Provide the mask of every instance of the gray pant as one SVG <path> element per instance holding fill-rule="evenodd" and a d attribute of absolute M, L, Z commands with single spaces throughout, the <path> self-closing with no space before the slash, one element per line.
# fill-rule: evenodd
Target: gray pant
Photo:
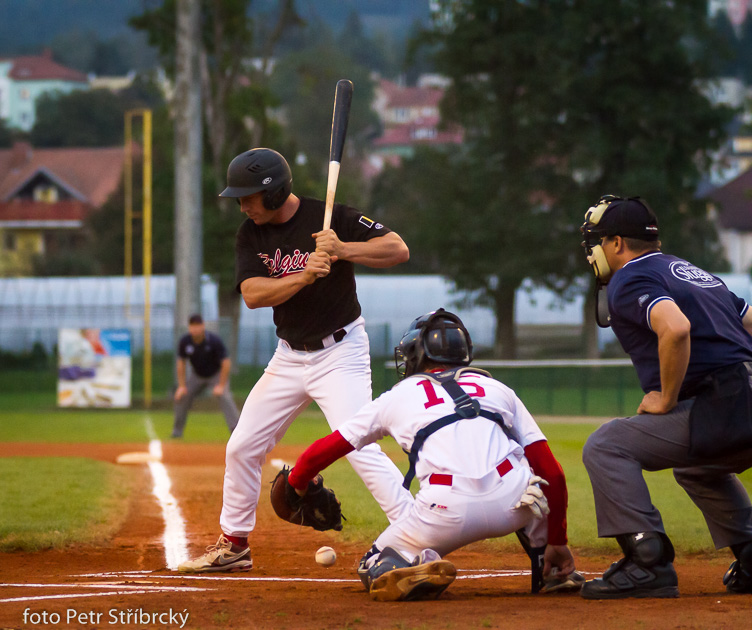
<path fill-rule="evenodd" d="M 211 377 L 200 377 L 192 371 L 188 375 L 186 381 L 187 393 L 179 400 L 174 403 L 174 423 L 171 437 L 182 437 L 186 425 L 187 415 L 195 397 L 208 387 L 212 388 L 219 382 L 220 372 Z M 219 397 L 220 407 L 230 432 L 232 432 L 237 424 L 239 416 L 239 411 L 233 399 L 228 378 L 224 393 Z"/>
<path fill-rule="evenodd" d="M 676 480 L 702 512 L 716 549 L 752 540 L 752 505 L 746 490 L 736 475 L 752 467 L 752 448 L 713 459 L 697 459 L 689 456 L 689 412 L 694 400 L 685 400 L 666 415 L 642 415 L 615 419 L 602 426 L 589 437 L 583 450 L 583 458 L 593 489 L 599 537 L 612 537 L 622 534 L 652 531 L 665 533 L 660 513 L 653 505 L 642 471 L 654 471 L 672 468 Z"/>

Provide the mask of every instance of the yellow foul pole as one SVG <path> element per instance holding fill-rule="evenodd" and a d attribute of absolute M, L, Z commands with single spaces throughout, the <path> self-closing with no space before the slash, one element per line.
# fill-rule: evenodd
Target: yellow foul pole
<path fill-rule="evenodd" d="M 152 111 L 147 109 L 143 113 L 144 156 L 143 177 L 143 269 L 145 286 L 144 307 L 144 404 L 147 409 L 151 408 L 152 386 L 151 328 L 150 317 L 151 313 L 150 290 L 150 283 L 152 268 Z"/>

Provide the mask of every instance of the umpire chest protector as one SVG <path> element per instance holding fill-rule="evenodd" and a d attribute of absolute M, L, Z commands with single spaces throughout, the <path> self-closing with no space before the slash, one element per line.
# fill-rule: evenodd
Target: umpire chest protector
<path fill-rule="evenodd" d="M 478 400 L 470 397 L 460 386 L 457 381 L 463 373 L 474 373 L 489 377 L 492 377 L 488 372 L 476 368 L 460 366 L 437 373 L 418 373 L 414 375 L 431 381 L 441 386 L 452 398 L 455 404 L 454 412 L 436 420 L 419 430 L 416 434 L 408 454 L 409 462 L 409 468 L 404 478 L 403 487 L 408 490 L 415 475 L 415 468 L 421 448 L 428 437 L 437 431 L 460 420 L 467 420 L 481 417 L 486 418 L 496 423 L 510 440 L 518 441 L 515 435 L 505 424 L 502 417 L 499 413 L 482 409 Z"/>

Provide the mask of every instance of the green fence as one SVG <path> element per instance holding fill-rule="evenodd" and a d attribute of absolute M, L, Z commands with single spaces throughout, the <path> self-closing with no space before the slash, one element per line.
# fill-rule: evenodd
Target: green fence
<path fill-rule="evenodd" d="M 487 370 L 496 378 L 514 390 L 532 414 L 542 415 L 626 416 L 634 414 L 643 396 L 634 368 L 629 360 L 622 359 L 582 360 L 558 360 L 474 361 L 473 366 Z M 397 380 L 393 363 L 388 362 L 383 365 L 386 374 L 384 380 L 389 386 Z"/>

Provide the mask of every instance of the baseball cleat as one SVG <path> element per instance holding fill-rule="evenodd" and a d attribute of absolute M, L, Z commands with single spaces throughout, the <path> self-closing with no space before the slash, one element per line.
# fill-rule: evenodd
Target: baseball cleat
<path fill-rule="evenodd" d="M 456 579 L 456 568 L 451 562 L 444 560 L 436 560 L 424 564 L 396 569 L 387 572 L 375 579 L 370 585 L 370 595 L 373 600 L 382 602 L 391 601 L 411 601 L 425 599 L 436 599 Z"/>
<path fill-rule="evenodd" d="M 551 572 L 548 578 L 546 578 L 544 584 L 539 592 L 544 593 L 561 592 L 559 593 L 570 592 L 576 592 L 580 590 L 585 582 L 585 577 L 576 570 L 565 576 L 559 576 L 557 568 L 554 567 Z"/>
<path fill-rule="evenodd" d="M 216 544 L 208 546 L 205 554 L 196 559 L 181 563 L 178 567 L 178 572 L 185 573 L 226 572 L 251 570 L 253 564 L 249 547 L 237 552 L 232 552 L 232 543 L 222 534 Z"/>
<path fill-rule="evenodd" d="M 678 579 L 672 563 L 668 563 L 646 567 L 641 566 L 629 559 L 625 558 L 614 564 L 605 572 L 602 578 L 586 581 L 580 591 L 581 596 L 586 599 L 662 598 L 679 598 Z"/>

